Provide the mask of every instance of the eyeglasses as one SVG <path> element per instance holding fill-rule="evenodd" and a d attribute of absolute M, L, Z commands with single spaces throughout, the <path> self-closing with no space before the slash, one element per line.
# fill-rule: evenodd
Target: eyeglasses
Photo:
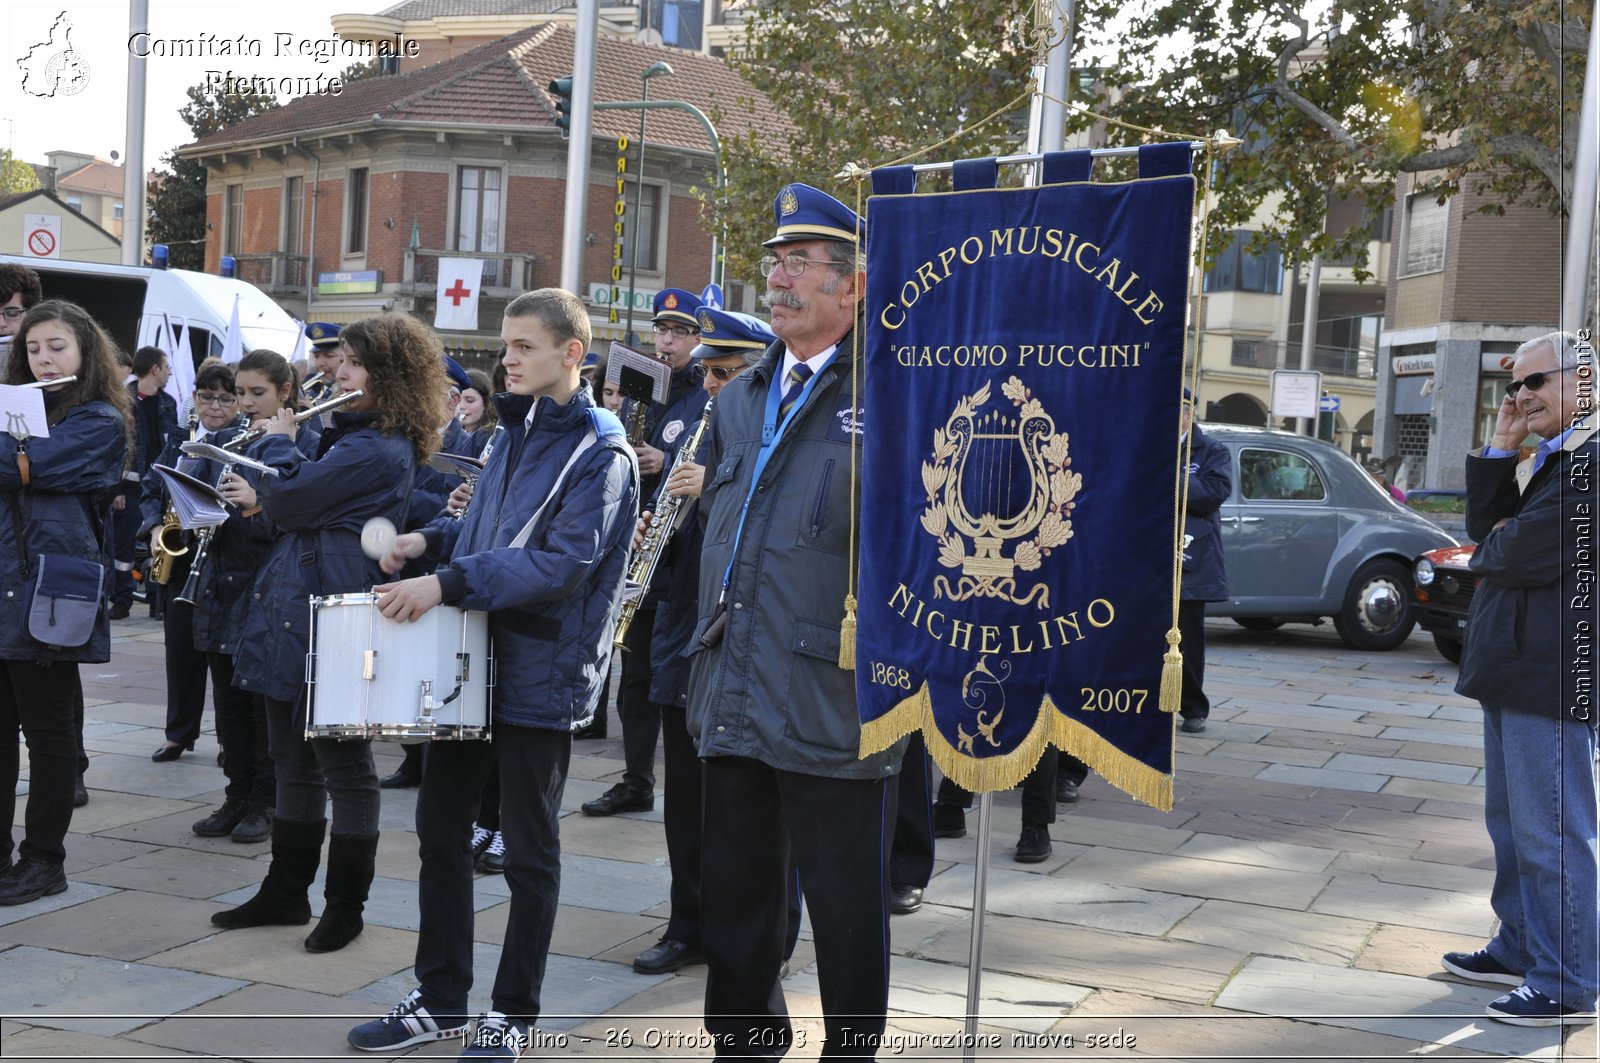
<path fill-rule="evenodd" d="M 8 307 L 0 311 L 0 315 L 7 321 L 13 321 L 18 319 L 25 314 L 26 309 L 17 307 Z"/>
<path fill-rule="evenodd" d="M 706 366 L 706 371 L 719 381 L 725 382 L 740 374 L 748 367 L 744 366 L 719 367 L 714 366 Z"/>
<path fill-rule="evenodd" d="M 763 278 L 769 278 L 781 264 L 786 275 L 793 278 L 801 277 L 809 266 L 828 268 L 831 264 L 828 260 L 810 259 L 797 253 L 781 257 L 768 255 L 761 258 L 759 265 Z"/>
<path fill-rule="evenodd" d="M 683 326 L 660 323 L 653 323 L 653 332 L 659 336 L 670 335 L 679 339 L 685 339 L 695 334 L 695 331 Z"/>
<path fill-rule="evenodd" d="M 1521 380 L 1511 382 L 1507 387 L 1507 393 L 1509 397 L 1515 398 L 1525 387 L 1533 391 L 1540 391 L 1552 376 L 1571 371 L 1578 367 L 1563 367 L 1552 371 L 1530 373 Z"/>
<path fill-rule="evenodd" d="M 227 393 L 216 394 L 196 392 L 195 397 L 196 405 L 208 405 L 220 407 L 234 406 L 237 400 L 236 395 Z"/>

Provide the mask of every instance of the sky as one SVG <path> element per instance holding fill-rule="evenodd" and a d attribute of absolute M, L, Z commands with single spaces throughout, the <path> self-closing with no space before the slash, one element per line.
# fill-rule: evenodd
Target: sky
<path fill-rule="evenodd" d="M 72 150 L 108 159 L 125 154 L 130 17 L 127 0 L 8 0 L 0 11 L 0 143 L 24 161 L 44 163 L 47 150 Z M 333 77 L 357 58 L 338 54 L 323 61 L 299 53 L 333 37 L 330 20 L 333 13 L 371 13 L 393 6 L 394 0 L 271 0 L 261 4 L 231 0 L 149 0 L 150 52 L 189 49 L 190 55 L 151 54 L 146 63 L 145 168 L 153 171 L 164 153 L 192 138 L 177 112 L 187 101 L 185 89 L 206 79 L 208 71 L 260 79 Z M 195 55 L 196 49 L 235 43 L 240 37 L 260 55 Z M 65 32 L 78 64 L 64 64 L 70 76 L 62 83 L 50 75 L 63 67 L 60 36 Z M 31 91 L 58 84 L 54 96 L 40 96 Z M 39 75 L 26 83 L 29 70 Z"/>

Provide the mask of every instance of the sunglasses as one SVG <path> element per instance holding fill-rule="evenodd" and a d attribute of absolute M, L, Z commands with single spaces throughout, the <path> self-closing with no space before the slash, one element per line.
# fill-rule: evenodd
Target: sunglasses
<path fill-rule="evenodd" d="M 743 372 L 748 367 L 744 366 L 730 367 L 722 367 L 706 366 L 706 371 L 719 381 L 725 382 L 733 378 Z"/>
<path fill-rule="evenodd" d="M 1571 371 L 1577 367 L 1564 367 L 1548 372 L 1538 372 L 1530 373 L 1521 380 L 1511 382 L 1507 387 L 1507 393 L 1509 397 L 1515 398 L 1525 387 L 1533 391 L 1540 391 L 1552 376 Z"/>

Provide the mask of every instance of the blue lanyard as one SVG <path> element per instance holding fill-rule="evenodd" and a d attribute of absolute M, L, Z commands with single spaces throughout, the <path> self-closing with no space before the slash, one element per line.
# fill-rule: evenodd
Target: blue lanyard
<path fill-rule="evenodd" d="M 739 546 L 751 503 L 765 468 L 773 453 L 788 427 L 793 424 L 806 404 L 810 393 L 837 355 L 837 351 L 806 381 L 798 398 L 790 408 L 787 415 L 780 420 L 779 411 L 783 389 L 783 378 L 779 377 L 769 386 L 762 432 L 762 444 L 755 461 L 748 491 L 742 507 L 733 538 L 729 564 L 722 582 L 722 591 L 725 596 L 738 555 Z"/>

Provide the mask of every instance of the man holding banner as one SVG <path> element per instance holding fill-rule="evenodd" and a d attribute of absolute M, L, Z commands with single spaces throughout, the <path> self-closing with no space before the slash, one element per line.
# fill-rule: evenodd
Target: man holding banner
<path fill-rule="evenodd" d="M 702 900 L 702 945 L 707 958 L 706 1025 L 719 1054 L 776 1059 L 793 1041 L 780 983 L 787 898 L 797 870 L 812 914 L 826 1039 L 824 1055 L 872 1056 L 885 1024 L 888 988 L 887 858 L 895 817 L 895 774 L 903 742 L 862 758 L 853 674 L 839 667 L 840 620 L 849 583 L 850 515 L 858 500 L 850 465 L 852 437 L 864 429 L 854 378 L 856 313 L 863 291 L 855 212 L 815 188 L 795 183 L 780 190 L 775 206 L 777 232 L 762 263 L 777 341 L 754 367 L 722 388 L 702 450 L 704 535 L 688 724 L 704 763 L 704 834 Z"/>

